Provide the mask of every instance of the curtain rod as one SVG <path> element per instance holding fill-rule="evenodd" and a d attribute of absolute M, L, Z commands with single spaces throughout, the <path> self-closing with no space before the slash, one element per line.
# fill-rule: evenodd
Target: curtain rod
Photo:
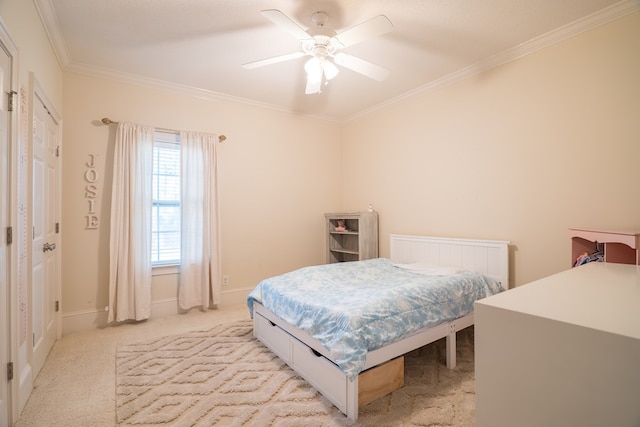
<path fill-rule="evenodd" d="M 112 119 L 107 118 L 103 118 L 102 117 L 101 122 L 106 125 L 114 124 L 118 124 L 119 122 L 111 120 Z M 224 142 L 226 140 L 226 136 L 224 135 L 219 135 L 219 137 L 218 138 L 220 143 Z M 164 130 L 174 132 L 175 132 L 175 130 L 161 129 Z"/>

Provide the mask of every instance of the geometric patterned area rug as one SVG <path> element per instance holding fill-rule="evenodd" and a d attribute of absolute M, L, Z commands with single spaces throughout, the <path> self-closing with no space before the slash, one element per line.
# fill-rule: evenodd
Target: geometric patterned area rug
<path fill-rule="evenodd" d="M 445 367 L 445 343 L 443 339 L 405 355 L 405 386 L 361 408 L 357 422 L 351 421 L 253 336 L 252 322 L 247 320 L 219 325 L 209 330 L 165 337 L 151 341 L 118 347 L 116 357 L 116 414 L 118 427 L 133 426 L 256 426 L 474 426 L 475 410 L 473 368 L 473 327 L 458 333 L 458 365 L 454 371 Z"/>

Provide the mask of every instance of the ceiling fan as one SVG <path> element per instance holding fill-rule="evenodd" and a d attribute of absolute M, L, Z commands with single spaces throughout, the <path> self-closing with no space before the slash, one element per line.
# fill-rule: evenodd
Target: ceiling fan
<path fill-rule="evenodd" d="M 339 73 L 336 64 L 378 81 L 384 80 L 390 74 L 387 69 L 339 50 L 377 36 L 384 34 L 393 30 L 393 26 L 389 19 L 383 15 L 379 15 L 339 33 L 325 26 L 328 21 L 328 15 L 320 10 L 312 15 L 312 20 L 315 26 L 305 30 L 279 10 L 272 9 L 261 11 L 261 14 L 283 29 L 287 31 L 301 42 L 302 51 L 295 52 L 248 63 L 241 65 L 246 69 L 252 69 L 306 56 L 312 57 L 304 65 L 307 78 L 305 94 L 321 93 L 322 85 L 327 83 Z"/>

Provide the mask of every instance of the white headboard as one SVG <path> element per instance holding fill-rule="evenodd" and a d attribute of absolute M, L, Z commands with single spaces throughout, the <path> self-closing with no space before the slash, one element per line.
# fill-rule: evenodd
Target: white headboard
<path fill-rule="evenodd" d="M 509 264 L 508 241 L 484 240 L 414 236 L 390 234 L 390 259 L 397 263 L 411 263 L 420 262 L 432 265 L 447 267 L 461 268 L 466 270 L 475 271 L 500 280 L 505 289 L 509 289 Z"/>

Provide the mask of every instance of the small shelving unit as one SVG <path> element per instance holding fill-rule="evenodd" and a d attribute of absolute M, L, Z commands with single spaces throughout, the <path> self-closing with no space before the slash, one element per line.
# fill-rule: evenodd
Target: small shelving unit
<path fill-rule="evenodd" d="M 356 213 L 329 213 L 325 214 L 326 223 L 327 245 L 327 263 L 355 261 L 369 259 L 378 257 L 378 217 L 377 212 L 358 212 Z M 336 230 L 339 221 L 344 221 L 346 228 L 345 232 Z"/>
<path fill-rule="evenodd" d="M 603 245 L 604 255 L 604 262 L 640 265 L 640 232 L 628 231 L 597 230 L 593 229 L 570 228 L 569 234 L 572 241 L 571 246 L 572 265 L 580 255 L 586 253 L 590 254 L 594 252 L 596 247 L 596 243 Z"/>

